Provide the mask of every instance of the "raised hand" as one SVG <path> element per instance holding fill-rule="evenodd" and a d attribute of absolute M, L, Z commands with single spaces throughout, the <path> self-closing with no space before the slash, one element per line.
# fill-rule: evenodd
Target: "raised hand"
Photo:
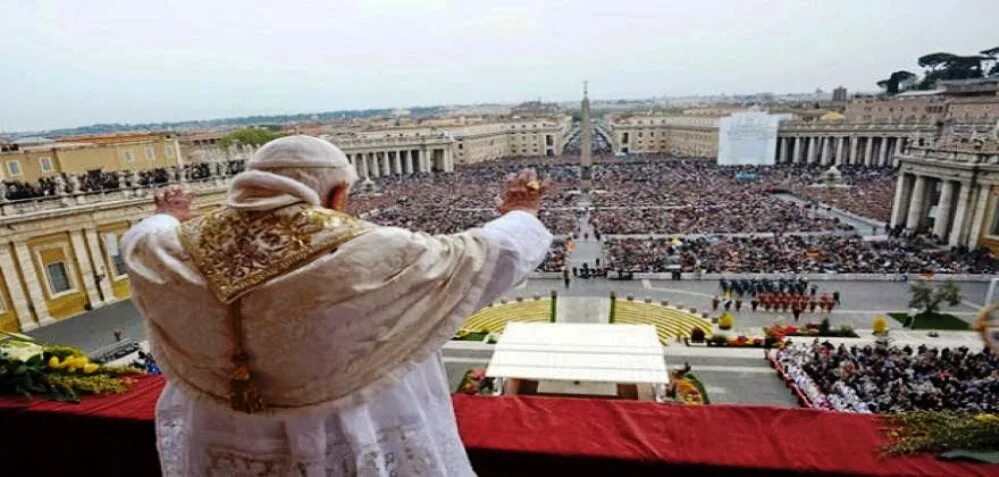
<path fill-rule="evenodd" d="M 508 175 L 505 182 L 503 196 L 498 205 L 498 209 L 502 214 L 514 210 L 522 210 L 536 215 L 539 211 L 541 199 L 551 185 L 550 179 L 539 181 L 536 171 L 532 168 L 526 168 L 517 173 Z"/>
<path fill-rule="evenodd" d="M 171 185 L 164 188 L 157 190 L 154 195 L 155 213 L 171 215 L 181 222 L 188 220 L 197 216 L 199 214 L 192 210 L 192 206 L 194 195 L 187 187 L 179 185 Z"/>

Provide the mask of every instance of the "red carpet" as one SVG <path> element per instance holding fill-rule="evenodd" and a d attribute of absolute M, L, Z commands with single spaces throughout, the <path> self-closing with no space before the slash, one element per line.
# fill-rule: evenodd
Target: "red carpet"
<path fill-rule="evenodd" d="M 850 475 L 999 476 L 999 466 L 938 461 L 934 457 L 880 458 L 877 449 L 884 443 L 877 418 L 812 410 L 738 406 L 692 407 L 635 402 L 532 397 L 496 398 L 458 395 L 453 398 L 461 432 L 476 471 L 483 477 L 506 475 L 551 477 L 561 475 Z M 3 475 L 159 475 L 152 420 L 155 403 L 164 382 L 158 378 L 142 378 L 127 395 L 86 399 L 79 405 L 0 397 L 0 453 L 3 457 Z"/>

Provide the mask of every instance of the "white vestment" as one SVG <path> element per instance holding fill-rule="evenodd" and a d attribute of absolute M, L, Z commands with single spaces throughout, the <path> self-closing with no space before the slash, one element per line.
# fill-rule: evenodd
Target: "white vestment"
<path fill-rule="evenodd" d="M 157 303 L 149 297 L 160 286 L 167 296 L 178 275 L 187 278 L 192 273 L 167 250 L 177 244 L 155 249 L 157 243 L 172 242 L 178 222 L 168 215 L 155 215 L 133 227 L 122 240 L 136 284 L 137 304 L 146 317 L 157 316 L 149 325 L 152 348 L 170 357 L 163 367 L 169 381 L 158 403 L 156 419 L 157 442 L 164 476 L 341 476 L 474 475 L 456 428 L 446 375 L 439 355 L 439 337 L 456 332 L 461 317 L 445 316 L 428 331 L 413 325 L 421 335 L 432 333 L 434 349 L 413 354 L 421 359 L 392 365 L 402 372 L 390 379 L 376 381 L 373 389 L 366 389 L 338 399 L 337 405 L 327 406 L 320 403 L 273 414 L 241 414 L 222 407 L 210 397 L 199 396 L 195 386 L 178 380 L 189 368 L 211 378 L 212 374 L 179 358 L 184 352 L 184 343 L 166 343 L 172 314 L 184 315 L 184 326 L 201 326 L 196 317 L 200 305 L 193 296 L 188 303 Z M 511 212 L 471 232 L 483 243 L 491 263 L 481 268 L 491 273 L 474 292 L 479 294 L 473 310 L 485 305 L 528 276 L 541 262 L 553 238 L 536 217 L 523 212 Z M 338 297 L 328 308 L 318 307 L 287 319 L 356 324 L 361 328 L 371 316 L 346 316 L 343 303 L 346 298 Z M 420 289 L 398 289 L 389 280 L 377 287 L 362 289 L 364 296 L 386 294 L 385 303 L 397 303 L 407 293 L 422 293 Z M 162 260 L 169 267 L 184 269 L 179 275 L 149 269 L 150 263 Z M 321 257 L 303 267 L 313 270 L 351 248 L 346 247 L 329 257 Z M 303 353 L 294 342 L 277 344 L 286 353 Z M 205 309 L 205 334 L 211 333 L 215 318 Z M 277 297 L 261 301 L 269 307 L 289 306 Z M 341 335 L 320 336 L 335 350 Z M 451 239 L 412 234 L 417 242 Z M 257 363 L 259 369 L 281 358 L 277 353 L 265 363 Z M 320 294 L 325 284 L 306 283 Z M 135 250 L 150 241 L 153 251 Z M 317 336 L 306 336 L 301 341 L 316 343 Z M 271 289 L 281 290 L 289 284 L 280 282 Z M 243 312 L 250 319 L 255 312 L 252 308 Z M 201 339 L 193 329 L 191 343 Z M 317 298 L 302 307 L 324 302 Z M 288 396 L 303 398 L 289 391 Z"/>

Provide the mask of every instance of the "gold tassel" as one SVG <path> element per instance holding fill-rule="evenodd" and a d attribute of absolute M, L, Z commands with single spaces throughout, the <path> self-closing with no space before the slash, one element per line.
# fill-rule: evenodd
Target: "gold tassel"
<path fill-rule="evenodd" d="M 246 363 L 248 360 L 245 354 L 241 354 L 234 357 L 233 362 L 237 366 L 232 375 L 230 382 L 230 405 L 232 409 L 249 414 L 252 414 L 263 410 L 265 406 L 261 392 L 258 384 L 251 374 Z"/>

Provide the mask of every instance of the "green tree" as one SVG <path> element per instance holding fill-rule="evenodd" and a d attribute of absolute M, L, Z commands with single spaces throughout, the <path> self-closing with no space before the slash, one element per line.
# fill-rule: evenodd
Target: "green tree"
<path fill-rule="evenodd" d="M 249 127 L 236 130 L 228 133 L 222 137 L 220 143 L 223 148 L 227 148 L 232 144 L 236 143 L 245 145 L 260 146 L 272 140 L 283 136 L 283 134 L 270 131 L 266 129 L 253 127 Z"/>
<path fill-rule="evenodd" d="M 992 48 L 981 51 L 980 54 L 987 58 L 986 62 L 991 62 L 992 64 L 991 69 L 988 69 L 986 75 L 999 75 L 999 46 Z M 982 70 L 985 70 L 984 66 Z"/>
<path fill-rule="evenodd" d="M 942 303 L 946 303 L 951 306 L 955 306 L 961 303 L 962 297 L 960 289 L 952 280 L 948 280 L 936 287 L 931 286 L 927 281 L 920 280 L 911 284 L 910 289 L 911 298 L 909 304 L 911 308 L 923 309 L 922 315 L 931 315 L 937 313 Z"/>
<path fill-rule="evenodd" d="M 877 85 L 885 90 L 888 95 L 895 95 L 912 87 L 916 83 L 917 75 L 911 72 L 904 70 L 900 70 L 892 73 L 889 78 L 878 81 Z"/>
<path fill-rule="evenodd" d="M 917 63 L 927 70 L 920 85 L 920 89 L 928 89 L 933 87 L 938 80 L 955 80 L 979 78 L 983 77 L 983 63 L 995 59 L 986 53 L 993 50 L 986 50 L 980 55 L 973 55 L 963 56 L 945 52 L 939 52 L 928 54 L 918 58 Z"/>

